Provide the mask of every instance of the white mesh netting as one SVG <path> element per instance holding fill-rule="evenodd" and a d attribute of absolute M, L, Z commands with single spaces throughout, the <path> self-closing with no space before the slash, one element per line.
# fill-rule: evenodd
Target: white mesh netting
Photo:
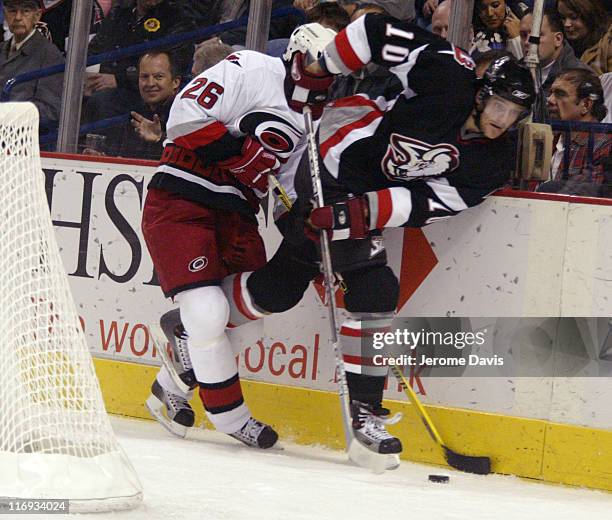
<path fill-rule="evenodd" d="M 46 198 L 38 148 L 38 113 L 34 105 L 27 103 L 0 104 L 0 339 L 0 497 L 49 498 L 71 499 L 71 510 L 103 510 L 132 507 L 142 499 L 141 486 L 133 469 L 117 443 L 105 411 L 92 360 L 79 320 L 56 243 Z"/>

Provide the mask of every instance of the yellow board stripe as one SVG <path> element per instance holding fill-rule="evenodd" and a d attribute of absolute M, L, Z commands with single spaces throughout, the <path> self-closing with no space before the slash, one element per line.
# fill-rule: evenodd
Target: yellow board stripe
<path fill-rule="evenodd" d="M 612 491 L 612 431 L 608 431 L 497 414 L 427 405 L 427 409 L 448 446 L 468 455 L 487 455 L 491 457 L 493 471 L 499 473 Z M 334 393 L 297 387 L 242 380 L 245 397 L 254 415 L 273 425 L 283 439 L 302 444 L 316 444 L 342 450 L 344 443 L 338 396 Z M 94 359 L 107 410 L 111 413 L 141 418 L 150 418 L 144 404 L 158 368 L 134 363 L 102 359 Z M 385 401 L 387 407 L 404 413 L 404 419 L 398 424 L 389 427 L 389 431 L 400 438 L 405 448 L 401 457 L 408 460 L 445 466 L 444 458 L 425 430 L 418 416 L 407 402 Z M 197 394 L 192 401 L 198 423 L 205 417 Z"/>

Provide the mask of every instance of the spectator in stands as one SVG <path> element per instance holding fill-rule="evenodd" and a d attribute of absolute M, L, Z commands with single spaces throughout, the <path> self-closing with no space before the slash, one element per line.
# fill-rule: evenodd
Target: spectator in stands
<path fill-rule="evenodd" d="M 476 58 L 488 50 L 505 49 L 509 51 L 519 60 L 523 57 L 520 35 L 520 19 L 526 11 L 524 4 L 502 0 L 475 0 L 473 21 L 475 33 L 470 51 L 473 57 Z"/>
<path fill-rule="evenodd" d="M 301 9 L 307 12 L 318 4 L 319 4 L 319 0 L 294 0 L 293 5 L 296 9 Z"/>
<path fill-rule="evenodd" d="M 381 12 L 385 12 L 389 15 L 402 20 L 415 20 L 415 8 L 414 1 L 410 0 L 373 0 L 365 2 L 350 0 L 338 0 L 338 4 L 342 6 L 347 12 L 353 21 L 360 17 L 361 13 L 368 12 L 363 9 L 368 9 L 373 6 L 377 8 Z"/>
<path fill-rule="evenodd" d="M 296 0 L 293 6 L 305 9 L 308 23 L 318 23 L 337 32 L 343 29 L 350 21 L 349 17 L 345 10 L 339 6 L 337 2 L 330 2 L 318 3 L 314 0 Z M 286 49 L 289 42 L 289 38 L 279 38 L 277 39 L 268 41 L 267 46 L 266 53 L 271 56 L 282 57 Z"/>
<path fill-rule="evenodd" d="M 433 33 L 447 40 L 451 8 L 451 0 L 447 0 L 439 3 L 432 15 L 431 20 L 431 29 Z"/>
<path fill-rule="evenodd" d="M 348 25 L 348 14 L 335 2 L 320 2 L 316 0 L 293 0 L 293 7 L 304 10 L 309 23 L 319 23 L 325 27 L 338 31 Z M 282 57 L 289 41 L 290 34 L 301 22 L 297 17 L 292 16 L 284 18 L 272 19 L 267 43 L 266 54 L 277 57 Z M 244 28 L 220 34 L 224 42 L 232 45 L 235 50 L 243 50 L 246 32 Z M 232 2 L 231 8 L 222 20 L 225 22 L 248 13 L 248 1 Z M 273 3 L 273 8 L 287 7 L 291 6 L 291 0 L 278 0 Z M 221 1 L 222 4 L 229 3 Z"/>
<path fill-rule="evenodd" d="M 612 138 L 609 134 L 599 133 L 592 136 L 593 146 L 592 151 L 589 150 L 589 134 L 584 132 L 572 132 L 568 150 L 562 135 L 556 136 L 556 145 L 551 166 L 551 180 L 541 185 L 537 191 L 594 196 L 612 196 L 612 172 L 609 167 L 609 160 L 612 153 Z M 587 123 L 597 123 L 604 119 L 607 111 L 604 102 L 602 86 L 598 77 L 592 71 L 576 68 L 562 71 L 553 83 L 548 101 L 551 117 L 570 122 L 575 121 Z"/>
<path fill-rule="evenodd" d="M 138 65 L 139 83 L 139 90 L 142 100 L 141 108 L 131 112 L 132 119 L 131 123 L 134 133 L 126 132 L 125 139 L 121 140 L 120 156 L 132 156 L 159 159 L 163 148 L 163 143 L 165 136 L 165 127 L 172 103 L 181 83 L 181 71 L 179 71 L 172 55 L 165 51 L 151 51 L 141 57 Z M 135 134 L 137 138 L 129 138 Z"/>
<path fill-rule="evenodd" d="M 13 37 L 0 45 L 0 84 L 4 85 L 7 80 L 23 73 L 37 70 L 64 62 L 61 52 L 35 28 L 42 14 L 38 0 L 4 0 L 4 15 Z M 55 121 L 59 119 L 63 81 L 63 74 L 58 74 L 20 84 L 12 89 L 11 101 L 30 101 L 34 103 L 39 111 L 41 121 Z"/>
<path fill-rule="evenodd" d="M 232 47 L 223 43 L 220 39 L 215 37 L 205 41 L 196 46 L 193 58 L 192 75 L 196 76 L 206 69 L 211 67 L 232 53 L 233 51 Z"/>
<path fill-rule="evenodd" d="M 248 14 L 249 6 L 248 0 L 218 0 L 215 4 L 215 8 L 219 16 L 219 22 L 223 23 L 237 19 Z"/>
<path fill-rule="evenodd" d="M 249 0 L 217 0 L 217 8 L 221 15 L 220 22 L 227 22 L 248 15 L 250 4 Z M 276 18 L 271 19 L 268 40 L 289 38 L 294 29 L 301 24 L 300 17 L 293 15 Z M 244 46 L 246 38 L 246 27 L 220 33 L 221 40 L 228 45 Z M 293 0 L 272 0 L 272 10 L 284 7 L 291 7 L 293 4 Z"/>
<path fill-rule="evenodd" d="M 352 17 L 354 11 L 361 6 L 376 5 L 383 8 L 390 15 L 403 20 L 415 20 L 415 0 L 381 0 L 373 2 L 369 1 L 365 2 L 350 0 L 344 0 L 321 2 L 318 0 L 294 0 L 293 4 L 295 8 L 303 9 L 308 15 L 310 10 L 314 8 L 318 5 L 323 6 L 326 4 L 332 4 L 336 3 L 344 7 L 348 15 Z M 438 0 L 427 0 L 435 3 L 434 9 L 437 4 Z M 321 23 L 321 20 L 308 20 L 314 22 Z M 335 29 L 332 25 L 330 28 Z"/>
<path fill-rule="evenodd" d="M 69 34 L 70 23 L 73 0 L 45 0 L 43 10 L 42 20 L 47 26 L 52 42 L 64 53 L 66 49 L 66 40 Z M 102 22 L 109 12 L 112 6 L 112 0 L 93 0 L 91 21 L 90 26 L 90 37 L 96 34 Z"/>
<path fill-rule="evenodd" d="M 188 16 L 194 20 L 197 27 L 202 28 L 216 24 L 220 22 L 219 4 L 218 0 L 174 0 L 181 3 L 181 5 Z"/>
<path fill-rule="evenodd" d="M 325 27 L 331 28 L 337 32 L 341 31 L 344 28 L 350 23 L 350 18 L 345 10 L 335 2 L 327 2 L 318 4 L 313 7 L 306 12 L 308 21 L 310 23 L 318 23 Z"/>
<path fill-rule="evenodd" d="M 89 55 L 116 50 L 140 43 L 196 29 L 195 22 L 181 4 L 170 0 L 129 0 L 122 4 L 116 5 L 102 23 L 98 32 L 89 45 Z M 100 73 L 88 73 L 86 83 L 86 95 L 91 96 L 87 103 L 84 119 L 90 121 L 106 118 L 128 112 L 130 108 L 139 102 L 138 81 L 138 55 L 119 59 L 113 62 L 101 64 Z M 191 43 L 172 46 L 169 50 L 175 57 L 178 70 L 186 72 L 191 62 L 193 47 Z"/>
<path fill-rule="evenodd" d="M 612 123 L 612 72 L 603 74 L 600 78 L 604 94 L 604 102 L 606 106 L 607 110 L 607 114 L 602 123 Z"/>
<path fill-rule="evenodd" d="M 560 70 L 571 68 L 584 68 L 590 70 L 588 66 L 576 58 L 573 49 L 565 40 L 563 32 L 563 22 L 561 17 L 555 9 L 546 9 L 543 14 L 538 52 L 540 62 L 542 86 L 546 99 L 550 94 L 551 87 Z M 521 38 L 525 57 L 529 46 L 528 38 L 531 34 L 533 19 L 532 13 L 527 13 L 521 20 Z M 545 107 L 537 106 L 534 109 L 534 114 L 540 114 L 546 118 Z"/>
<path fill-rule="evenodd" d="M 441 2 L 440 0 L 424 0 L 422 3 L 422 14 L 425 19 L 431 19 L 433 16 L 433 14 L 438 7 Z"/>
<path fill-rule="evenodd" d="M 558 0 L 557 8 L 563 19 L 565 36 L 579 58 L 595 71 L 597 75 L 612 71 L 612 27 L 609 17 L 600 0 Z"/>
<path fill-rule="evenodd" d="M 132 119 L 118 131 L 108 134 L 104 150 L 98 150 L 86 149 L 83 153 L 91 155 L 105 154 L 123 157 L 129 157 L 149 159 L 160 159 L 163 148 L 163 143 L 165 136 L 165 126 L 172 103 L 181 83 L 181 74 L 172 55 L 165 51 L 157 51 L 153 50 L 142 56 L 139 61 L 138 68 L 138 80 L 141 99 L 138 105 L 131 112 Z"/>

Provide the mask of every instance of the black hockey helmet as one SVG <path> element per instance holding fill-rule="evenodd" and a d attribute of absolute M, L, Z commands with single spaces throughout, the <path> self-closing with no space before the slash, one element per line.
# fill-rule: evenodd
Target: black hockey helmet
<path fill-rule="evenodd" d="M 524 107 L 527 112 L 529 112 L 535 100 L 536 93 L 533 79 L 529 70 L 525 67 L 521 65 L 511 56 L 503 56 L 492 61 L 486 70 L 481 81 L 481 87 L 479 99 L 483 104 L 490 97 L 495 95 Z"/>

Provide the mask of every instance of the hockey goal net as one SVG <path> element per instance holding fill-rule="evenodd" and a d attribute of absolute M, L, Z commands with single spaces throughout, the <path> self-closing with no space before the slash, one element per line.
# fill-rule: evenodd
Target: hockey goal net
<path fill-rule="evenodd" d="M 134 507 L 142 500 L 142 491 L 138 478 L 115 438 L 102 399 L 91 356 L 81 328 L 55 238 L 46 198 L 38 145 L 38 111 L 31 103 L 0 103 L 0 427 L 0 501 L 6 509 L 7 498 L 46 499 L 67 499 L 72 512 L 101 511 Z"/>

